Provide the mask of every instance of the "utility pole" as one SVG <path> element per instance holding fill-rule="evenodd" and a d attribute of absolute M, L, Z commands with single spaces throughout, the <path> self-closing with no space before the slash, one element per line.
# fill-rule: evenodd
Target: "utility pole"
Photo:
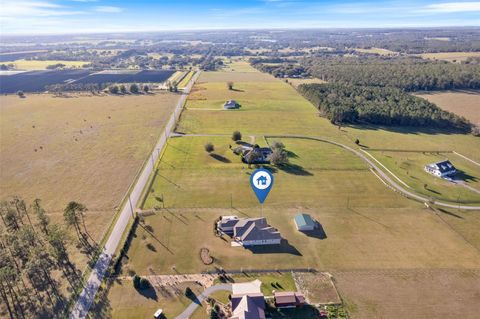
<path fill-rule="evenodd" d="M 132 218 L 134 218 L 134 214 L 133 207 L 130 196 L 130 193 L 128 196 L 128 199 L 131 211 Z"/>

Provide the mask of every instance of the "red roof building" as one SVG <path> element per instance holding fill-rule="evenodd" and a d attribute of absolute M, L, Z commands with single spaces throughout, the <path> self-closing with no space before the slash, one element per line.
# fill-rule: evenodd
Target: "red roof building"
<path fill-rule="evenodd" d="M 289 308 L 300 307 L 304 305 L 305 303 L 305 298 L 303 294 L 298 292 L 275 292 L 274 294 L 275 304 L 277 308 Z"/>

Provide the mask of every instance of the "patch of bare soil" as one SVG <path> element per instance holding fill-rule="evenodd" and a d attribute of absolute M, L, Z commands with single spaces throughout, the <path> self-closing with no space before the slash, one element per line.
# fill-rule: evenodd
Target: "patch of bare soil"
<path fill-rule="evenodd" d="M 294 273 L 293 276 L 296 284 L 299 290 L 303 293 L 310 304 L 340 304 L 341 300 L 338 294 L 330 274 L 322 272 L 315 273 Z"/>

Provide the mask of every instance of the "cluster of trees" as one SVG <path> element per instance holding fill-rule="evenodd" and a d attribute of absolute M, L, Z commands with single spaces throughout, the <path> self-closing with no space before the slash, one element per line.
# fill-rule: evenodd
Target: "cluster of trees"
<path fill-rule="evenodd" d="M 269 73 L 276 77 L 284 78 L 285 77 L 297 77 L 302 78 L 311 76 L 311 75 L 308 69 L 302 65 L 290 63 L 272 64 L 257 63 L 252 65 L 260 71 Z"/>
<path fill-rule="evenodd" d="M 288 154 L 285 149 L 285 145 L 281 142 L 277 141 L 275 141 L 271 144 L 272 152 L 269 156 L 269 161 L 270 159 L 271 164 L 277 165 L 277 166 L 286 164 L 289 162 L 288 155 Z"/>
<path fill-rule="evenodd" d="M 360 86 L 396 87 L 407 91 L 430 90 L 467 89 L 480 89 L 480 65 L 468 64 L 458 64 L 441 61 L 431 61 L 418 58 L 396 58 L 337 56 L 324 56 L 310 59 L 306 64 L 311 73 L 316 77 L 330 82 L 350 84 Z"/>
<path fill-rule="evenodd" d="M 49 65 L 45 68 L 50 70 L 57 69 L 61 69 L 65 67 L 66 67 L 66 65 L 62 63 L 58 63 L 50 65 Z"/>
<path fill-rule="evenodd" d="M 223 60 L 214 56 L 213 54 L 207 54 L 206 56 L 202 58 L 199 62 L 199 66 L 201 70 L 208 71 L 214 71 L 224 66 Z"/>
<path fill-rule="evenodd" d="M 138 94 L 140 91 L 140 86 L 134 83 L 129 86 L 128 91 L 126 86 L 122 84 L 120 85 L 112 85 L 108 87 L 108 89 L 109 93 L 114 94 L 125 94 L 129 93 L 134 94 Z M 144 85 L 142 88 L 143 92 L 147 93 L 151 90 L 150 89 L 148 85 Z"/>
<path fill-rule="evenodd" d="M 59 225 L 51 223 L 38 198 L 30 205 L 20 198 L 14 196 L 11 200 L 0 202 L 0 317 L 19 318 L 59 318 L 65 316 L 63 312 L 69 299 L 65 294 L 66 289 L 61 283 L 68 283 L 67 291 L 71 291 L 82 285 L 81 273 L 77 269 L 70 259 L 67 247 L 70 240 L 65 229 Z M 78 216 L 78 205 L 70 205 L 66 210 L 66 215 L 72 223 L 76 223 L 79 228 L 79 221 L 72 216 Z"/>
<path fill-rule="evenodd" d="M 299 86 L 299 91 L 318 108 L 321 114 L 331 120 L 333 124 L 346 123 L 367 123 L 383 125 L 426 126 L 445 128 L 454 128 L 466 131 L 470 129 L 470 124 L 463 118 L 442 110 L 435 105 L 423 99 L 408 94 L 401 90 L 391 87 L 358 86 L 340 83 L 331 83 L 327 84 L 303 84 Z"/>

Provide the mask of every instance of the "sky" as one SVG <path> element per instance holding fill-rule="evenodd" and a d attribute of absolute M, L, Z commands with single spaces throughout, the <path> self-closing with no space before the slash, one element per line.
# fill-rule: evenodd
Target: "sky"
<path fill-rule="evenodd" d="M 189 0 L 166 1 L 160 0 L 20 0 L 0 0 L 0 35 L 26 34 L 30 35 L 41 34 L 93 33 L 186 30 L 220 29 L 317 28 L 356 28 L 464 26 L 480 26 L 480 1 L 444 1 L 440 0 L 400 1 L 382 1 L 378 0 L 354 1 L 250 0 L 242 1 L 222 0 L 197 1 Z"/>

